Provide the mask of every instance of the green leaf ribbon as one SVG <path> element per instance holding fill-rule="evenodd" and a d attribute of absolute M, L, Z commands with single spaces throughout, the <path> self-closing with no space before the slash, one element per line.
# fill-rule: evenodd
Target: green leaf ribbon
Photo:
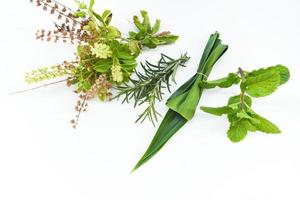
<path fill-rule="evenodd" d="M 219 38 L 219 33 L 216 32 L 210 36 L 204 51 L 196 74 L 184 84 L 168 99 L 167 104 L 169 109 L 164 118 L 150 145 L 147 150 L 139 161 L 136 165 L 133 170 L 137 169 L 154 156 L 167 142 L 180 128 L 184 126 L 186 122 L 193 118 L 197 107 L 204 89 L 206 89 L 199 84 L 206 81 L 214 65 L 218 60 L 226 51 L 229 46 L 222 44 L 222 42 Z"/>

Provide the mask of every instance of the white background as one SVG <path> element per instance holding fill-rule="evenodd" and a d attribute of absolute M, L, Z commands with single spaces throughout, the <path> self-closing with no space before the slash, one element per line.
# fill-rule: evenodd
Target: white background
<path fill-rule="evenodd" d="M 198 111 L 194 119 L 178 132 L 162 150 L 151 161 L 134 173 L 130 174 L 131 169 L 146 149 L 156 130 L 150 123 L 138 124 L 133 123 L 142 108 L 133 109 L 132 105 L 122 105 L 118 102 L 102 103 L 95 101 L 90 102 L 89 111 L 82 115 L 78 130 L 73 130 L 68 122 L 75 115 L 74 106 L 78 97 L 62 84 L 19 95 L 9 96 L 9 92 L 30 87 L 23 82 L 24 73 L 38 67 L 54 64 L 73 58 L 74 46 L 39 42 L 34 39 L 35 30 L 39 28 L 51 28 L 53 18 L 26 1 L 1 1 L 0 65 L 1 69 L 0 82 L 1 91 L 0 152 L 0 200 L 118 200 L 122 199 L 139 200 L 167 199 L 210 200 L 300 200 L 300 157 L 299 108 L 300 96 L 299 92 L 300 80 L 300 0 L 253 0 L 249 1 L 235 0 L 172 0 L 110 0 L 96 1 L 96 11 L 108 8 L 114 12 L 113 24 L 120 27 L 124 33 L 133 28 L 131 21 L 132 15 L 138 14 L 139 9 L 146 9 L 152 17 L 160 17 L 164 29 L 180 35 L 180 39 L 175 45 L 167 46 L 145 52 L 139 59 L 157 61 L 160 51 L 176 57 L 187 51 L 192 58 L 187 68 L 179 70 L 177 78 L 179 85 L 174 87 L 173 91 L 194 73 L 206 42 L 210 34 L 218 29 L 224 42 L 230 46 L 229 50 L 216 65 L 210 79 L 221 77 L 241 67 L 249 70 L 259 67 L 265 67 L 281 63 L 288 66 L 291 72 L 291 80 L 271 96 L 253 101 L 255 110 L 278 125 L 282 130 L 282 135 L 267 135 L 260 133 L 250 133 L 243 142 L 236 144 L 231 143 L 226 136 L 228 125 L 226 118 L 207 115 Z M 224 105 L 229 96 L 238 94 L 238 87 L 224 90 L 213 90 L 205 92 L 200 104 L 210 106 Z M 157 107 L 163 115 L 167 109 L 163 102 Z M 66 0 L 63 2 L 74 7 L 73 0 Z"/>

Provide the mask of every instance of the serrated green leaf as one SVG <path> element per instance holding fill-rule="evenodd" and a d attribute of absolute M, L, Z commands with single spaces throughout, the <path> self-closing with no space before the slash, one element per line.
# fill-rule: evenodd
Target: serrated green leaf
<path fill-rule="evenodd" d="M 244 110 L 240 111 L 235 115 L 240 119 L 246 119 L 250 121 L 252 122 L 250 123 L 256 124 L 260 123 L 260 121 L 254 118 L 244 111 L 242 111 Z"/>
<path fill-rule="evenodd" d="M 248 131 L 255 132 L 256 130 L 255 124 L 254 126 L 253 123 L 252 124 L 250 120 L 242 120 L 241 124 L 242 122 L 243 124 L 246 128 Z"/>
<path fill-rule="evenodd" d="M 223 78 L 211 81 L 207 81 L 200 84 L 200 86 L 201 86 L 207 89 L 216 88 L 214 87 L 226 88 L 230 87 L 235 84 L 238 84 L 240 81 L 240 79 L 238 75 L 234 73 L 230 73 L 228 76 Z"/>
<path fill-rule="evenodd" d="M 288 68 L 282 65 L 278 65 L 271 67 L 268 69 L 275 70 L 278 72 L 279 72 L 280 78 L 280 85 L 284 84 L 288 81 L 290 77 L 290 73 Z"/>
<path fill-rule="evenodd" d="M 268 71 L 261 73 L 249 76 L 246 76 L 246 81 L 241 84 L 241 88 L 243 88 L 250 96 L 255 97 L 263 97 L 271 94 L 276 90 L 280 83 L 280 76 L 278 72 L 274 70 L 270 70 L 272 71 Z"/>
<path fill-rule="evenodd" d="M 233 142 L 239 142 L 241 141 L 246 137 L 247 133 L 247 129 L 245 125 L 241 120 L 240 122 L 233 125 L 230 125 L 230 127 L 227 133 L 228 138 Z"/>
<path fill-rule="evenodd" d="M 203 111 L 207 113 L 215 115 L 220 116 L 224 114 L 228 114 L 233 112 L 233 109 L 227 106 L 221 107 L 206 107 L 202 106 L 201 109 Z"/>
<path fill-rule="evenodd" d="M 272 72 L 276 71 L 280 76 L 280 85 L 284 84 L 285 83 L 289 80 L 290 74 L 289 69 L 286 67 L 282 65 L 275 65 L 277 66 L 273 66 L 266 68 L 261 68 L 257 70 L 255 70 L 247 74 L 248 77 L 253 77 L 264 73 L 268 73 L 274 71 Z"/>
<path fill-rule="evenodd" d="M 274 124 L 268 120 L 258 115 L 254 115 L 253 117 L 261 122 L 257 124 L 255 124 L 256 129 L 262 132 L 268 133 L 277 134 L 281 133 L 280 129 Z"/>
<path fill-rule="evenodd" d="M 234 96 L 230 98 L 228 102 L 228 106 L 235 104 L 241 103 L 241 96 L 239 95 L 235 96 Z M 248 105 L 246 106 L 251 107 L 252 105 L 252 101 L 250 97 L 246 95 L 244 95 L 244 102 Z"/>

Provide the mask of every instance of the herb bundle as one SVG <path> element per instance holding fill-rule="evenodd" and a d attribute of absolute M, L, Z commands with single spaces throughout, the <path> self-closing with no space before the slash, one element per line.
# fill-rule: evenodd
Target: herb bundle
<path fill-rule="evenodd" d="M 281 132 L 279 128 L 274 124 L 256 113 L 252 108 L 252 101 L 251 97 L 257 98 L 267 96 L 271 94 L 280 86 L 284 84 L 289 80 L 290 74 L 287 67 L 281 65 L 278 65 L 267 68 L 263 68 L 249 72 L 245 71 L 239 67 L 238 73 L 230 73 L 227 77 L 214 81 L 203 82 L 199 85 L 206 88 L 216 88 L 214 87 L 226 88 L 236 84 L 240 84 L 241 93 L 238 95 L 230 97 L 226 106 L 220 107 L 201 107 L 201 110 L 208 113 L 219 116 L 226 115 L 230 123 L 229 129 L 227 132 L 228 138 L 233 142 L 239 142 L 244 139 L 249 131 L 253 132 L 258 131 L 265 132 L 263 133 L 277 134 Z"/>
<path fill-rule="evenodd" d="M 206 80 L 210 74 L 214 65 L 225 52 L 228 48 L 228 46 L 223 44 L 219 37 L 219 33 L 211 34 L 204 51 L 202 55 L 198 69 L 195 75 L 178 89 L 167 101 L 167 105 L 169 109 L 159 127 L 150 145 L 143 156 L 136 165 L 134 169 L 135 170 L 141 166 L 155 155 L 167 142 L 176 132 L 186 124 L 186 122 L 192 119 L 195 113 L 196 108 L 200 100 L 204 87 L 201 87 L 199 84 Z"/>
<path fill-rule="evenodd" d="M 87 101 L 95 97 L 103 101 L 112 99 L 111 88 L 126 88 L 128 80 L 135 84 L 135 82 L 129 78 L 134 72 L 137 65 L 137 58 L 145 48 L 155 48 L 160 45 L 164 45 L 173 43 L 179 38 L 168 31 L 159 32 L 160 26 L 160 20 L 156 20 L 155 24 L 151 25 L 147 11 L 141 11 L 142 20 L 137 16 L 133 16 L 133 21 L 136 27 L 137 31 L 130 31 L 128 37 L 124 37 L 120 30 L 116 27 L 110 25 L 112 20 L 112 12 L 106 9 L 102 14 L 98 14 L 94 9 L 94 0 L 90 0 L 89 6 L 83 2 L 77 1 L 78 6 L 78 10 L 74 11 L 54 0 L 30 0 L 39 7 L 57 17 L 58 22 L 55 22 L 55 30 L 51 31 L 47 31 L 43 29 L 37 31 L 36 38 L 43 41 L 64 42 L 76 43 L 77 47 L 76 58 L 72 61 L 66 61 L 61 64 L 55 65 L 48 67 L 43 67 L 26 74 L 25 79 L 27 83 L 35 83 L 55 78 L 66 77 L 63 81 L 66 81 L 67 85 L 76 87 L 75 92 L 79 94 L 79 99 L 76 104 L 75 108 L 78 113 L 75 118 L 71 122 L 74 128 L 76 127 L 79 119 L 80 113 L 87 110 Z M 174 74 L 178 66 L 187 61 L 186 58 L 180 58 L 180 61 L 172 60 L 164 55 L 157 68 L 144 68 L 147 77 L 159 71 L 160 79 L 154 78 L 152 83 L 159 85 L 163 82 L 168 82 L 169 76 Z M 157 96 L 161 91 L 154 94 L 149 112 L 144 114 L 151 118 L 152 115 L 147 114 L 153 111 L 155 98 L 161 100 L 161 96 Z M 163 63 L 164 59 L 168 59 L 176 65 L 163 71 L 160 65 L 173 65 L 168 63 Z M 138 73 L 140 82 L 143 75 Z M 123 83 L 123 87 L 118 87 Z M 49 84 L 43 85 L 48 86 Z"/>
<path fill-rule="evenodd" d="M 239 95 L 231 97 L 228 102 L 227 106 L 219 107 L 215 108 L 211 107 L 201 107 L 202 111 L 219 116 L 226 114 L 230 123 L 229 129 L 227 133 L 229 139 L 233 142 L 238 142 L 244 139 L 248 132 L 262 131 L 266 133 L 277 134 L 281 132 L 279 128 L 274 124 L 256 113 L 252 108 L 252 101 L 251 97 L 257 98 L 266 96 L 272 94 L 277 88 L 285 83 L 289 80 L 290 74 L 288 68 L 282 65 L 278 65 L 267 68 L 263 68 L 249 72 L 245 71 L 240 68 L 237 73 L 231 73 L 226 77 L 212 81 L 207 80 L 215 62 L 226 52 L 228 46 L 222 44 L 218 33 L 214 33 L 210 38 L 207 44 L 201 59 L 197 73 L 189 80 L 184 84 L 168 99 L 167 104 L 169 108 L 154 137 L 148 148 L 133 170 L 137 169 L 143 165 L 162 149 L 162 148 L 177 131 L 185 125 L 188 121 L 192 119 L 204 89 L 221 88 L 228 88 L 236 84 L 240 84 L 241 91 Z"/>
<path fill-rule="evenodd" d="M 146 109 L 138 116 L 137 123 L 148 119 L 155 125 L 160 115 L 155 106 L 157 102 L 161 102 L 166 91 L 171 92 L 170 88 L 171 84 L 176 83 L 175 76 L 178 69 L 186 66 L 186 62 L 190 59 L 185 53 L 178 58 L 174 59 L 162 53 L 158 62 L 154 64 L 147 61 L 141 64 L 142 71 L 137 71 L 137 58 L 145 48 L 153 49 L 159 46 L 176 42 L 178 36 L 172 34 L 168 31 L 159 31 L 161 22 L 157 19 L 152 26 L 147 11 L 141 11 L 142 20 L 137 16 L 132 17 L 136 28 L 136 31 L 129 31 L 128 36 L 124 36 L 118 28 L 111 25 L 112 17 L 112 11 L 106 10 L 100 14 L 94 11 L 94 0 L 90 0 L 89 6 L 83 2 L 77 1 L 78 9 L 74 11 L 54 0 L 30 0 L 39 7 L 57 17 L 54 31 L 38 30 L 36 35 L 37 40 L 69 43 L 77 45 L 76 58 L 72 61 L 65 61 L 61 64 L 39 68 L 25 75 L 25 81 L 31 84 L 65 76 L 64 79 L 27 90 L 21 91 L 17 93 L 36 89 L 63 82 L 70 86 L 75 87 L 75 92 L 79 94 L 79 99 L 76 103 L 75 108 L 77 114 L 71 122 L 73 127 L 77 127 L 81 113 L 87 110 L 89 100 L 97 97 L 102 101 L 122 98 L 122 103 L 134 101 L 134 107 L 146 104 Z M 218 116 L 226 115 L 230 124 L 227 134 L 229 139 L 233 142 L 239 142 L 245 138 L 248 133 L 258 131 L 275 134 L 280 133 L 280 129 L 274 124 L 256 113 L 252 108 L 252 98 L 264 97 L 273 93 L 280 86 L 286 83 L 290 77 L 289 69 L 282 65 L 278 65 L 249 72 L 239 68 L 237 72 L 231 73 L 227 76 L 217 80 L 209 81 L 208 78 L 215 64 L 227 50 L 229 46 L 222 44 L 218 31 L 210 36 L 203 53 L 197 71 L 193 76 L 170 96 L 166 103 L 168 110 L 147 150 L 133 169 L 138 169 L 160 151 L 167 142 L 194 116 L 204 90 L 216 88 L 228 88 L 234 85 L 240 84 L 240 94 L 230 97 L 226 106 L 218 107 L 201 107 L 202 111 Z M 112 90 L 117 92 L 113 95 Z"/>

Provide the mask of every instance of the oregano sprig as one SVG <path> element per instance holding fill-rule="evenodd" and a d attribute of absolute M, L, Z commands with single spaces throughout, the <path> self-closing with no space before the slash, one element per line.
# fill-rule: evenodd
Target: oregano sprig
<path fill-rule="evenodd" d="M 227 77 L 214 81 L 201 82 L 200 86 L 208 88 L 221 87 L 219 88 L 229 87 L 235 84 L 240 84 L 241 93 L 238 95 L 229 98 L 227 105 L 222 107 L 201 107 L 201 110 L 207 113 L 219 116 L 226 115 L 230 124 L 229 130 L 227 132 L 228 138 L 233 142 L 238 142 L 244 139 L 249 131 L 252 132 L 260 131 L 265 133 L 276 134 L 281 132 L 279 128 L 275 124 L 256 113 L 252 108 L 252 97 L 257 98 L 267 96 L 275 92 L 278 87 L 288 81 L 290 76 L 288 68 L 282 65 L 278 65 L 266 68 L 263 68 L 249 72 L 242 70 L 244 69 L 239 68 L 237 73 L 230 73 Z"/>

